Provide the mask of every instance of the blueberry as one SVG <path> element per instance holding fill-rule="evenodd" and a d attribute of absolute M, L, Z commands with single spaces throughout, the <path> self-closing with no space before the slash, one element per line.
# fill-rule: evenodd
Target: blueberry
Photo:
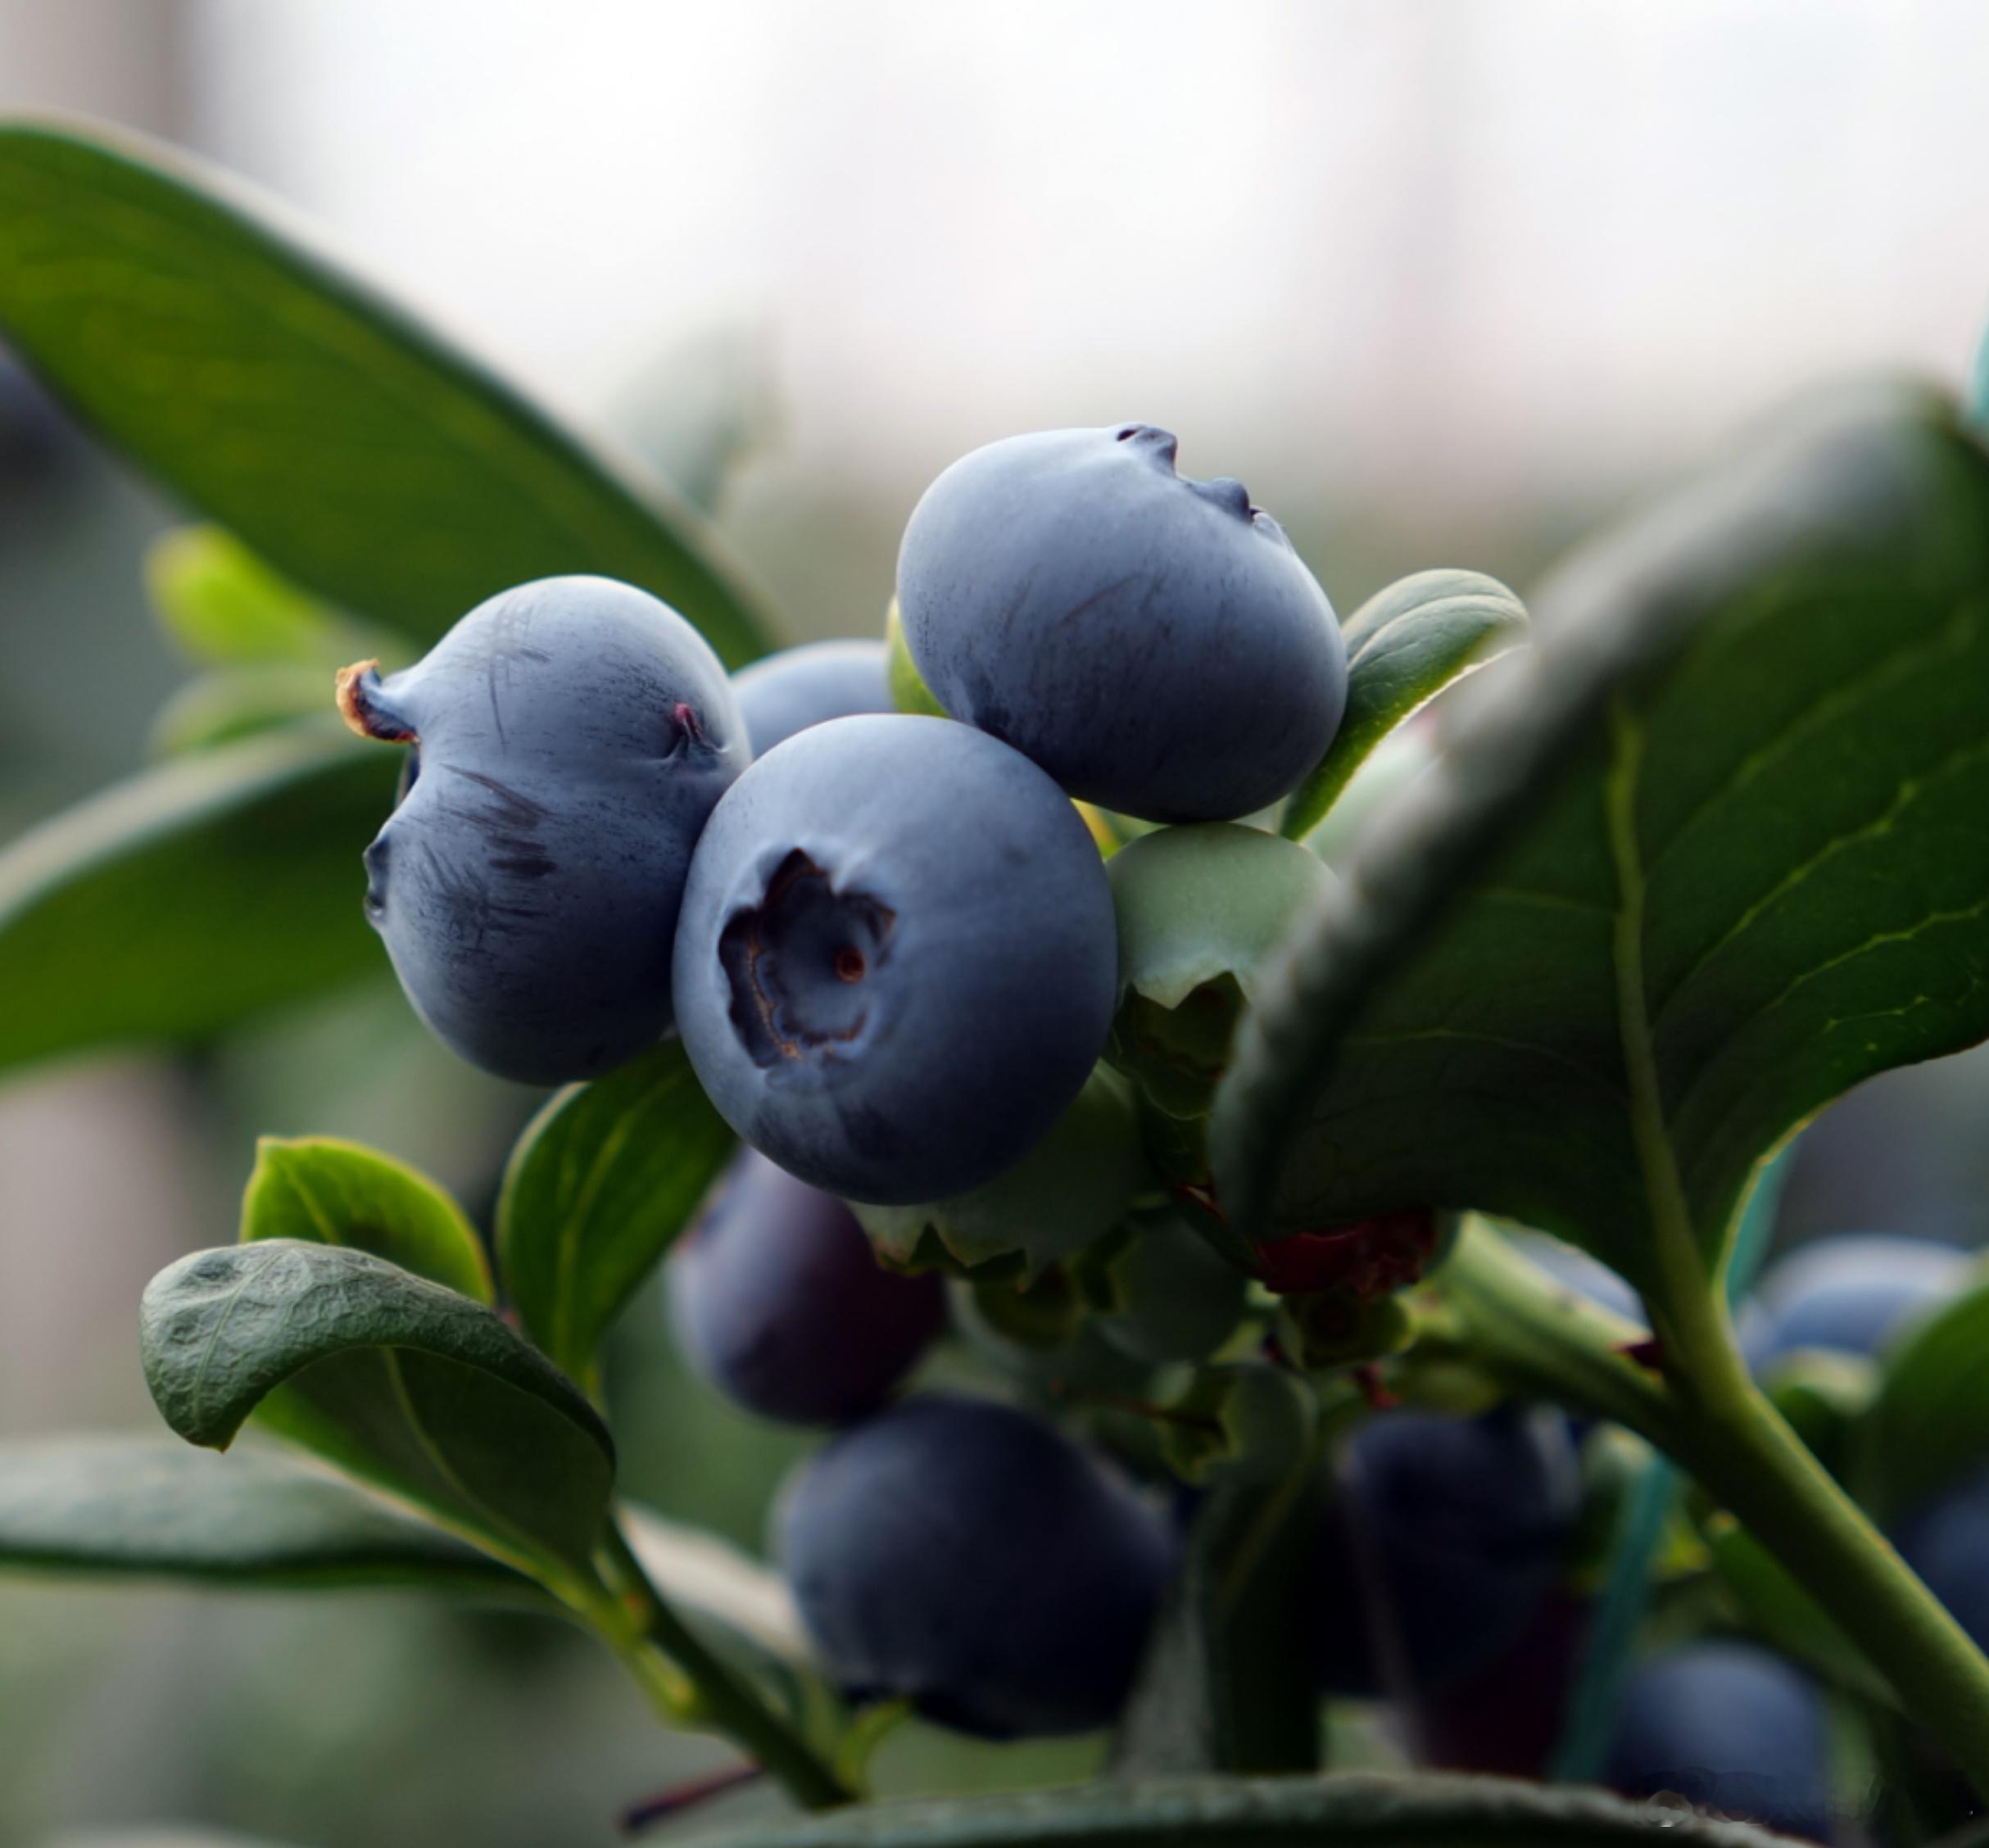
<path fill-rule="evenodd" d="M 885 643 L 877 640 L 842 639 L 822 641 L 786 650 L 757 661 L 733 677 L 733 685 L 755 759 L 798 732 L 831 718 L 895 710 L 887 681 Z"/>
<path fill-rule="evenodd" d="M 1799 1247 L 1780 1259 L 1763 1275 L 1756 1294 L 1764 1316 L 1747 1343 L 1750 1363 L 1758 1370 L 1786 1354 L 1806 1348 L 1873 1357 L 1920 1316 L 1960 1289 L 1973 1266 L 1969 1254 L 1951 1245 L 1908 1235 L 1880 1234 L 1826 1236 Z"/>
<path fill-rule="evenodd" d="M 777 1549 L 804 1623 L 827 1673 L 858 1701 L 907 1698 L 927 1718 L 992 1738 L 1080 1732 L 1107 1724 L 1124 1703 L 1172 1561 L 1173 1545 L 1165 1523 L 1105 1466 L 1047 1423 L 1008 1406 L 937 1395 L 899 1402 L 836 1438 L 804 1468 L 778 1511 Z"/>
<path fill-rule="evenodd" d="M 1604 1782 L 1621 1794 L 1634 1796 L 1672 1794 L 1736 1819 L 1751 1820 L 1787 1833 L 1827 1841 L 1830 1837 L 1828 1732 L 1820 1700 L 1810 1682 L 1785 1660 L 1751 1643 L 1707 1640 L 1678 1647 L 1643 1662 L 1632 1672 L 1623 1690 Z"/>
<path fill-rule="evenodd" d="M 571 576 L 523 585 L 493 597 L 461 618 L 420 663 L 383 679 L 370 661 L 339 675 L 340 709 L 363 735 L 411 745 L 402 800 L 367 851 L 367 908 L 414 1007 L 444 1042 L 469 1062 L 505 1077 L 546 1084 L 596 1076 L 652 1043 L 671 1026 L 670 950 L 692 848 L 714 804 L 748 760 L 744 726 L 720 660 L 682 616 L 639 589 L 601 578 Z"/>
<path fill-rule="evenodd" d="M 1344 645 L 1330 603 L 1278 526 L 1235 481 L 1193 482 L 1176 473 L 1174 436 L 1147 425 L 1126 424 L 1021 435 L 977 450 L 944 471 L 917 505 L 903 538 L 896 578 L 904 634 L 913 663 L 945 709 L 1029 754 L 1072 793 L 1121 813 L 1160 821 L 1230 820 L 1255 813 L 1290 792 L 1322 758 L 1340 722 L 1348 692 Z"/>
<path fill-rule="evenodd" d="M 1989 1469 L 1961 1478 L 1921 1505 L 1895 1528 L 1892 1537 L 1900 1553 L 1979 1646 L 1989 1646 Z"/>
<path fill-rule="evenodd" d="M 1333 1693 L 1368 1696 L 1393 1687 L 1396 1674 L 1382 1667 L 1393 1656 L 1413 1692 L 1434 1688 L 1494 1657 L 1520 1633 L 1552 1587 L 1577 1512 L 1579 1481 L 1570 1440 L 1559 1417 L 1506 1407 L 1474 1420 L 1417 1413 L 1390 1414 L 1364 1426 L 1351 1444 L 1343 1478 L 1321 1533 L 1322 1681 Z"/>
<path fill-rule="evenodd" d="M 701 1377 L 734 1403 L 770 1418 L 806 1424 L 843 1424 L 881 1405 L 940 1331 L 945 1319 L 944 1289 L 937 1276 L 904 1277 L 881 1268 L 854 1216 L 841 1203 L 792 1177 L 756 1153 L 745 1149 L 735 1161 L 716 1200 L 673 1249 L 666 1268 L 673 1327 L 681 1351 Z"/>
<path fill-rule="evenodd" d="M 39 487 L 57 473 L 79 446 L 74 425 L 29 374 L 0 350 L 0 500 Z"/>
<path fill-rule="evenodd" d="M 741 1136 L 791 1172 L 845 1198 L 888 1205 L 944 1199 L 979 1186 L 1027 1154 L 1081 1090 L 1102 1047 L 1112 1008 L 1116 936 L 1104 868 L 1082 821 L 1055 785 L 1019 754 L 972 728 L 928 717 L 881 716 L 834 719 L 796 735 L 748 770 L 714 811 L 693 861 L 676 944 L 677 1020 L 692 1063 L 715 1106 Z"/>

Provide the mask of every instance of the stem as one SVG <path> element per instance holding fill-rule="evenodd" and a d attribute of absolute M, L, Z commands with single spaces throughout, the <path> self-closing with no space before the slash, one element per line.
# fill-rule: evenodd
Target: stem
<path fill-rule="evenodd" d="M 1615 1350 L 1630 1325 L 1570 1296 L 1482 1223 L 1471 1221 L 1439 1276 L 1469 1351 L 1517 1388 L 1540 1393 L 1623 1423 L 1673 1457 L 1737 1516 L 1833 1619 L 1894 1689 L 1903 1708 L 1943 1746 L 1981 1796 L 1989 1796 L 1989 1662 L 1752 1384 L 1739 1355 L 1723 1300 L 1706 1289 L 1682 1293 L 1667 1323 L 1666 1339 L 1678 1338 L 1691 1357 L 1683 1366 L 1667 1347 L 1668 1379 L 1661 1382 Z"/>
<path fill-rule="evenodd" d="M 1679 1461 L 1722 1500 L 1830 1615 L 1894 1688 L 1903 1706 L 1947 1751 L 1981 1796 L 1989 1796 L 1989 1662 L 1742 1370 L 1738 1388 L 1698 1393 Z"/>
<path fill-rule="evenodd" d="M 700 1640 L 655 1589 L 617 1526 L 611 1520 L 600 1560 L 602 1576 L 596 1583 L 562 1588 L 562 1594 L 622 1661 L 659 1714 L 673 1726 L 702 1725 L 729 1738 L 805 1809 L 821 1810 L 852 1802 L 854 1795 L 790 1724 Z"/>

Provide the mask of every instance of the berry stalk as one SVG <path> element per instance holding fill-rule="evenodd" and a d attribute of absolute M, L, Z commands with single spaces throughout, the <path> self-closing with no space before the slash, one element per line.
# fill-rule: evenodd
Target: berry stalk
<path fill-rule="evenodd" d="M 816 1811 L 852 1802 L 856 1796 L 784 1719 L 695 1636 L 650 1582 L 618 1528 L 611 1524 L 600 1560 L 602 1576 L 596 1586 L 567 1593 L 568 1601 L 623 1664 L 659 1714 L 672 1727 L 700 1727 L 723 1735 L 804 1808 Z"/>

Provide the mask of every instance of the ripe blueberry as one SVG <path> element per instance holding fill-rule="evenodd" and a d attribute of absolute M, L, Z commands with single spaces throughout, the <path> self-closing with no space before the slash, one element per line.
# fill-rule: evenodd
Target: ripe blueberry
<path fill-rule="evenodd" d="M 1877 1234 L 1826 1236 L 1797 1248 L 1776 1262 L 1761 1278 L 1756 1296 L 1763 1312 L 1760 1329 L 1749 1331 L 1749 1359 L 1757 1370 L 1786 1354 L 1804 1348 L 1825 1349 L 1873 1357 L 1918 1317 L 1960 1290 L 1972 1267 L 1971 1255 L 1953 1246 L 1907 1234 Z"/>
<path fill-rule="evenodd" d="M 1023 750 L 1072 794 L 1126 813 L 1161 821 L 1233 819 L 1256 812 L 1289 793 L 1325 754 L 1344 712 L 1348 675 L 1342 636 L 1328 600 L 1278 526 L 1235 480 L 1189 481 L 1175 472 L 1176 438 L 1149 425 L 1126 424 L 1021 435 L 976 450 L 943 472 L 914 508 L 901 545 L 896 581 L 904 633 L 913 661 L 946 711 Z"/>
<path fill-rule="evenodd" d="M 1896 1527 L 1892 1535 L 1898 1551 L 1978 1646 L 1989 1646 L 1989 1470 L 1982 1470 L 1951 1483 L 1917 1508 Z"/>
<path fill-rule="evenodd" d="M 74 427 L 35 381 L 3 351 L 0 351 L 0 500 L 40 485 L 57 473 L 77 446 Z"/>
<path fill-rule="evenodd" d="M 945 1291 L 938 1276 L 904 1277 L 882 1269 L 850 1209 L 749 1149 L 737 1156 L 716 1199 L 673 1250 L 666 1268 L 673 1325 L 680 1349 L 702 1378 L 736 1404 L 768 1417 L 804 1424 L 840 1424 L 877 1408 L 910 1370 L 945 1323 Z"/>
<path fill-rule="evenodd" d="M 1325 1521 L 1321 1545 L 1323 1682 L 1332 1692 L 1363 1696 L 1383 1691 L 1382 1661 L 1398 1653 L 1416 1692 L 1421 1692 L 1494 1656 L 1520 1633 L 1551 1587 L 1576 1512 L 1579 1492 L 1571 1442 L 1559 1417 L 1504 1408 L 1475 1420 L 1406 1412 L 1375 1419 L 1354 1438 L 1342 1485 Z"/>
<path fill-rule="evenodd" d="M 1647 1660 L 1633 1671 L 1624 1688 L 1604 1781 L 1611 1789 L 1633 1797 L 1671 1793 L 1735 1819 L 1751 1820 L 1789 1834 L 1828 1841 L 1828 1743 L 1823 1707 L 1811 1683 L 1785 1660 L 1750 1643 L 1707 1640 L 1681 1646 Z"/>
<path fill-rule="evenodd" d="M 754 758 L 760 757 L 798 732 L 831 718 L 895 710 L 887 682 L 885 643 L 878 640 L 839 638 L 787 649 L 755 662 L 734 676 L 732 684 L 745 723 Z"/>
<path fill-rule="evenodd" d="M 675 947 L 676 1015 L 687 1052 L 712 1101 L 739 1135 L 794 1174 L 843 1198 L 888 1205 L 944 1199 L 978 1186 L 1027 1154 L 1083 1088 L 1103 1041 L 1112 1006 L 1116 937 L 1104 867 L 1078 813 L 1046 776 L 1017 753 L 974 729 L 931 718 L 881 716 L 835 719 L 800 733 L 750 768 L 714 811 L 693 862 Z"/>
<path fill-rule="evenodd" d="M 443 1041 L 464 1058 L 501 1076 L 543 1085 L 596 1076 L 655 1040 L 670 1026 L 670 948 L 693 845 L 713 806 L 748 759 L 743 725 L 720 660 L 682 616 L 639 589 L 599 578 L 545 579 L 501 593 L 464 616 L 419 664 L 383 679 L 370 661 L 340 673 L 340 709 L 362 735 L 411 745 L 401 800 L 366 853 L 368 909 L 411 1003 Z"/>
<path fill-rule="evenodd" d="M 828 1674 L 856 1700 L 908 1698 L 926 1716 L 962 1730 L 994 1737 L 1078 1732 L 1106 1724 L 1123 1705 L 1171 1564 L 1173 1545 L 1164 1522 L 1100 1462 L 1048 1424 L 1008 1406 L 937 1395 L 899 1403 L 837 1438 L 805 1467 L 779 1511 L 777 1549 L 806 1626 Z"/>

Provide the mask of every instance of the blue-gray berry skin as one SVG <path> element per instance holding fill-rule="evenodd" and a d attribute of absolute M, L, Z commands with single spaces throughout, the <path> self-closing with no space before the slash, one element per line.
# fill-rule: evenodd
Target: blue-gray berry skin
<path fill-rule="evenodd" d="M 1989 1469 L 1962 1477 L 1919 1506 L 1891 1534 L 1901 1554 L 1979 1647 L 1989 1647 Z"/>
<path fill-rule="evenodd" d="M 934 1396 L 908 1399 L 841 1435 L 804 1468 L 780 1508 L 775 1547 L 804 1623 L 827 1674 L 857 1700 L 908 1699 L 927 1718 L 993 1738 L 1081 1732 L 1108 1724 L 1123 1705 L 1171 1569 L 1176 1546 L 1163 1520 L 1101 1462 L 1046 1422 L 1008 1406 L 963 1397 Z"/>
<path fill-rule="evenodd" d="M 1348 672 L 1341 633 L 1326 597 L 1278 526 L 1235 480 L 1190 481 L 1175 471 L 1176 438 L 1149 425 L 1125 424 L 1018 435 L 977 450 L 945 470 L 915 507 L 902 541 L 896 581 L 906 642 L 919 672 L 947 711 L 1023 750 L 1072 794 L 1126 813 L 1163 822 L 1235 819 L 1262 808 L 1291 791 L 1325 754 L 1345 709 Z"/>
<path fill-rule="evenodd" d="M 670 1026 L 670 949 L 692 849 L 712 807 L 749 761 L 744 725 L 722 663 L 686 620 L 651 596 L 610 579 L 573 576 L 528 583 L 494 596 L 462 618 L 419 664 L 382 679 L 371 663 L 341 675 L 340 705 L 356 730 L 411 745 L 404 797 L 366 852 L 367 908 L 411 1003 L 440 1038 L 466 1060 L 505 1077 L 544 1085 L 594 1077 L 643 1049 Z"/>
<path fill-rule="evenodd" d="M 1472 1419 L 1402 1412 L 1375 1420 L 1359 1431 L 1321 1537 L 1320 1583 L 1323 1683 L 1330 1692 L 1359 1697 L 1395 1691 L 1384 1682 L 1380 1642 L 1398 1652 L 1412 1692 L 1424 1693 L 1493 1658 L 1520 1633 L 1552 1587 L 1579 1507 L 1577 1463 L 1564 1421 L 1546 1411 L 1527 1415 L 1509 1408 Z"/>
<path fill-rule="evenodd" d="M 809 1425 L 844 1424 L 881 1405 L 941 1330 L 947 1317 L 943 1281 L 936 1274 L 907 1277 L 884 1270 L 849 1207 L 746 1149 L 737 1157 L 711 1207 L 673 1247 L 666 1269 L 673 1325 L 680 1350 L 700 1376 L 734 1403 L 771 1419 Z"/>
<path fill-rule="evenodd" d="M 1792 1665 L 1764 1649 L 1741 1642 L 1705 1641 L 1679 1646 L 1634 1668 L 1623 1690 L 1603 1782 L 1631 1797 L 1670 1794 L 1719 1814 L 1818 1841 L 1830 1841 L 1829 1744 L 1824 1708 L 1811 1683 Z"/>
<path fill-rule="evenodd" d="M 895 709 L 888 687 L 886 643 L 881 640 L 845 638 L 812 643 L 780 651 L 750 665 L 732 677 L 754 757 L 762 756 L 797 732 L 834 718 L 891 713 Z"/>
<path fill-rule="evenodd" d="M 1873 1234 L 1825 1236 L 1796 1248 L 1763 1274 L 1756 1296 L 1764 1314 L 1746 1343 L 1750 1363 L 1758 1369 L 1787 1353 L 1806 1348 L 1874 1356 L 1918 1319 L 1963 1289 L 1973 1266 L 1971 1254 L 1950 1244 L 1905 1234 Z"/>
<path fill-rule="evenodd" d="M 1109 889 L 1096 847 L 1073 807 L 1041 771 L 994 738 L 947 720 L 902 715 L 834 719 L 800 733 L 752 765 L 714 809 L 693 861 L 676 944 L 675 1013 L 685 1046 L 707 1094 L 737 1134 L 791 1173 L 842 1198 L 891 1206 L 942 1199 L 981 1185 L 1029 1152 L 1080 1091 L 1103 1045 L 1114 1003 L 1117 934 Z"/>

